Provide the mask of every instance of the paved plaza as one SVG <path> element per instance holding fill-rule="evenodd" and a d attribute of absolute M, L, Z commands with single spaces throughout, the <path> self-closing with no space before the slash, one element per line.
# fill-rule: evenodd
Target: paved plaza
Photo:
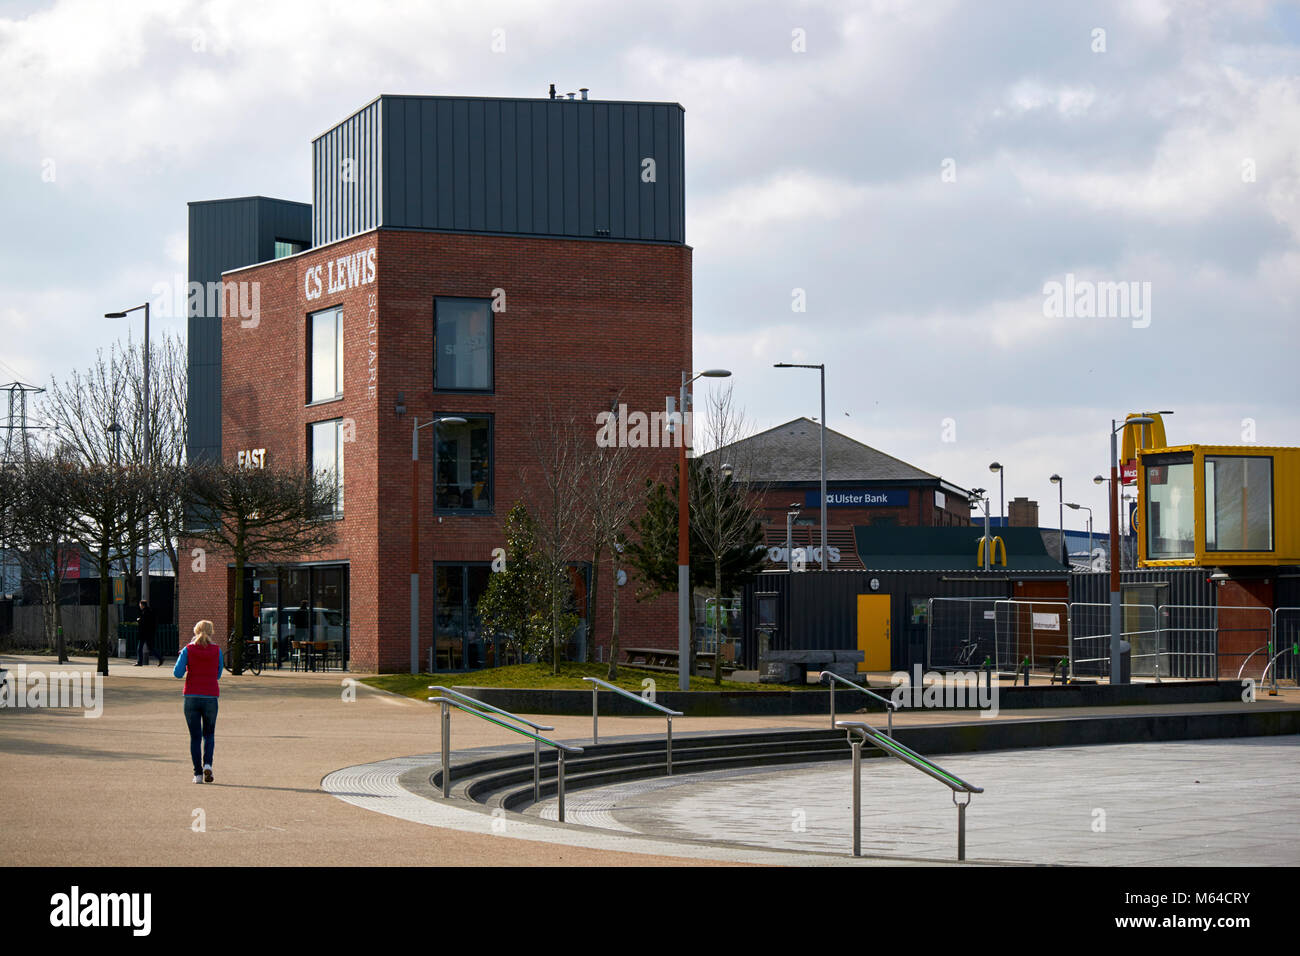
<path fill-rule="evenodd" d="M 719 863 L 840 863 L 848 860 L 848 762 L 718 777 L 690 775 L 638 784 L 602 819 L 599 801 L 611 802 L 618 790 L 573 791 L 569 803 L 573 828 L 513 814 L 503 826 L 483 810 L 442 805 L 394 785 L 405 770 L 437 761 L 437 712 L 430 704 L 367 688 L 345 673 L 264 672 L 261 676 L 223 677 L 213 785 L 192 783 L 179 682 L 165 669 L 114 661 L 104 686 L 102 714 L 89 720 L 76 708 L 0 708 L 0 858 L 12 865 L 673 865 Z M 1283 788 L 1298 755 L 1295 737 L 1245 740 L 938 757 L 940 763 L 987 789 L 969 810 L 969 855 L 972 859 L 1042 862 L 1213 862 L 1296 863 L 1296 805 Z M 956 815 L 944 788 L 904 766 L 864 760 L 864 851 L 879 863 L 953 859 Z M 824 716 L 681 719 L 674 728 L 679 734 L 828 726 Z M 453 714 L 453 752 L 458 760 L 485 748 L 527 749 L 514 735 L 479 719 Z M 663 721 L 659 717 L 601 718 L 602 737 L 662 735 Z M 557 740 L 589 742 L 590 716 L 545 716 Z M 3 656 L 4 666 L 91 674 L 87 657 L 61 667 L 44 658 Z M 898 725 L 960 721 L 954 713 L 900 713 Z M 1106 809 L 1108 831 L 1098 835 L 1089 830 L 1093 808 Z M 997 721 L 1043 718 L 1043 711 L 1003 711 Z M 1294 706 L 1295 691 L 1252 707 Z M 806 830 L 791 830 L 797 809 L 806 812 Z M 1232 709 L 1228 704 L 1185 706 L 1182 710 Z M 1053 718 L 1096 712 L 1060 709 Z"/>
<path fill-rule="evenodd" d="M 986 790 L 974 796 L 967 812 L 967 860 L 1076 865 L 1295 865 L 1300 862 L 1300 794 L 1296 788 L 1300 737 L 1280 737 L 1025 750 L 938 757 L 939 765 Z M 609 828 L 624 834 L 651 833 L 673 838 L 842 855 L 851 849 L 851 766 L 847 763 L 721 772 L 636 782 L 569 795 L 565 816 L 570 823 Z M 955 858 L 957 813 L 947 788 L 896 760 L 863 760 L 862 807 L 863 855 L 950 860 Z M 555 801 L 547 801 L 531 812 L 555 819 Z"/>

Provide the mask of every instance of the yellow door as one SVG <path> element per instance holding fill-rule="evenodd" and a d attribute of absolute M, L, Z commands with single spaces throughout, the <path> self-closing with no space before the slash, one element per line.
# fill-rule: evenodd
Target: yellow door
<path fill-rule="evenodd" d="M 864 660 L 858 663 L 858 672 L 875 672 L 891 670 L 891 627 L 890 596 L 879 594 L 859 594 L 857 598 L 857 648 L 864 652 Z"/>

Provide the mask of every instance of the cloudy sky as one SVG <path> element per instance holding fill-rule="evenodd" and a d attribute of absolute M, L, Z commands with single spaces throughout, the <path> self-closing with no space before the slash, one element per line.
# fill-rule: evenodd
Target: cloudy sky
<path fill-rule="evenodd" d="M 1039 499 L 1043 525 L 1056 521 L 1054 471 L 1065 475 L 1065 498 L 1092 506 L 1103 529 L 1104 495 L 1090 479 L 1107 467 L 1109 421 L 1128 412 L 1172 409 L 1170 441 L 1279 444 L 1300 445 L 1297 309 L 1300 288 L 1300 6 L 1295 2 L 861 0 L 854 2 L 366 2 L 0 0 L 0 379 L 43 383 L 89 364 L 124 328 L 98 316 L 143 301 L 155 284 L 186 272 L 186 201 L 254 194 L 309 200 L 309 140 L 381 92 L 537 97 L 587 86 L 594 98 L 677 101 L 686 108 L 687 240 L 694 247 L 695 365 L 733 368 L 736 395 L 757 428 L 817 412 L 817 373 L 771 369 L 773 361 L 826 362 L 829 426 L 964 486 L 993 486 L 989 461 L 1006 465 L 1006 495 Z M 1077 297 L 1106 282 L 1135 291 L 1128 308 L 1059 309 L 1050 289 L 1068 278 Z"/>

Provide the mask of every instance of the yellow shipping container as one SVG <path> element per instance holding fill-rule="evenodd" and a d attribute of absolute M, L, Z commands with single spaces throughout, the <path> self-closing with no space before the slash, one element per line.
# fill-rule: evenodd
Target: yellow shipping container
<path fill-rule="evenodd" d="M 1270 566 L 1300 564 L 1300 448 L 1252 446 L 1185 445 L 1137 450 L 1139 505 L 1135 518 L 1141 567 L 1253 565 Z"/>

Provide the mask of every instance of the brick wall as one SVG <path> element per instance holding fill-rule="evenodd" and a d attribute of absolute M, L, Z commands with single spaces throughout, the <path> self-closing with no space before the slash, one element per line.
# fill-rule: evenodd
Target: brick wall
<path fill-rule="evenodd" d="M 255 327 L 233 319 L 223 321 L 223 454 L 228 461 L 244 448 L 266 448 L 267 463 L 308 460 L 308 424 L 338 417 L 355 426 L 355 439 L 345 444 L 345 506 L 337 544 L 310 560 L 349 562 L 351 658 L 353 670 L 399 671 L 408 668 L 410 627 L 411 433 L 413 418 L 423 423 L 438 415 L 489 413 L 493 416 L 493 509 L 491 515 L 434 515 L 432 428 L 420 432 L 420 554 L 421 660 L 426 660 L 433 631 L 434 562 L 486 562 L 504 542 L 503 521 L 513 502 L 529 493 L 539 410 L 548 404 L 589 421 L 594 443 L 596 414 L 618 397 L 632 409 L 661 410 L 691 361 L 691 249 L 681 246 L 378 230 L 303 254 L 231 273 L 226 280 L 260 281 L 261 314 Z M 494 391 L 490 394 L 433 392 L 433 304 L 435 295 L 491 299 L 498 288 L 505 291 L 505 310 L 494 314 Z M 307 406 L 307 315 L 335 305 L 343 307 L 344 398 L 333 402 Z M 671 596 L 640 604 L 634 601 L 635 579 L 620 592 L 621 644 L 675 647 L 675 599 Z M 182 564 L 182 621 L 211 617 L 220 636 L 227 633 L 224 561 L 209 554 L 207 573 L 196 574 Z M 308 301 L 306 270 L 375 247 L 376 281 Z M 608 644 L 611 579 L 606 569 L 599 583 L 595 633 Z M 646 475 L 669 475 L 676 458 L 672 449 L 641 449 Z M 401 391 L 406 414 L 394 412 Z"/>

